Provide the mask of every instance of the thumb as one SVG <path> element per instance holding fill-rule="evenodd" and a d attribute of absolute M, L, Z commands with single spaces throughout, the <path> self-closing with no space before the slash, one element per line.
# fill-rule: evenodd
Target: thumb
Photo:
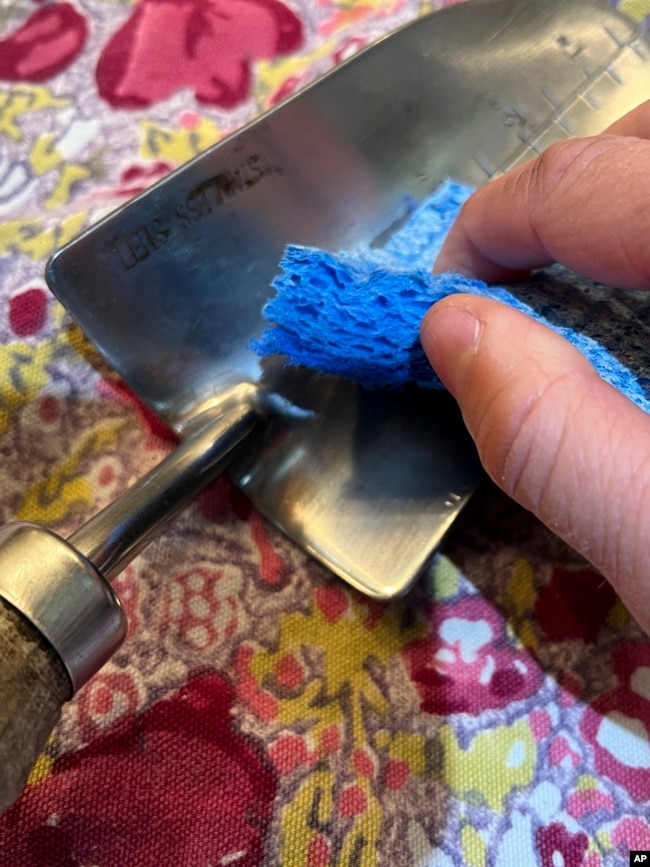
<path fill-rule="evenodd" d="M 476 443 L 484 467 L 497 484 L 591 562 L 612 584 L 644 629 L 650 631 L 650 417 L 598 376 L 594 368 L 568 341 L 522 313 L 492 300 L 457 294 L 434 305 L 422 324 L 422 344 L 434 369 L 458 401 L 467 426 Z"/>

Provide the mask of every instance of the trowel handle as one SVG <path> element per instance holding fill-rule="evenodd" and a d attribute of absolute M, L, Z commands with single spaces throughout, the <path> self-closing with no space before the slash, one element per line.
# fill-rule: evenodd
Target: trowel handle
<path fill-rule="evenodd" d="M 9 807 L 18 796 L 60 716 L 62 705 L 106 663 L 125 638 L 127 626 L 121 604 L 109 583 L 151 539 L 156 532 L 224 469 L 236 448 L 260 420 L 259 411 L 250 404 L 229 409 L 184 441 L 170 456 L 65 541 L 45 528 L 29 523 L 14 523 L 0 529 L 0 813 Z"/>
<path fill-rule="evenodd" d="M 60 716 L 62 706 L 72 695 L 72 686 L 64 666 L 57 654 L 30 621 L 4 600 L 0 600 L 0 813 L 8 808 L 18 796 Z"/>

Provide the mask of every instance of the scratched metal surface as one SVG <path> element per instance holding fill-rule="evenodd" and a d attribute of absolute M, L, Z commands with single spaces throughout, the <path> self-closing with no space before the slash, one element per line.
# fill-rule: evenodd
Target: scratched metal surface
<path fill-rule="evenodd" d="M 370 394 L 342 381 L 284 369 L 280 359 L 260 362 L 246 347 L 262 326 L 260 313 L 286 243 L 310 244 L 336 250 L 372 243 L 402 221 L 413 203 L 429 195 L 447 175 L 476 186 L 568 134 L 593 134 L 641 100 L 648 81 L 649 46 L 631 21 L 596 0 L 551 0 L 540 5 L 521 0 L 469 1 L 407 26 L 236 135 L 230 137 L 119 210 L 54 256 L 47 273 L 51 288 L 110 363 L 162 419 L 182 433 L 219 409 L 224 394 L 250 400 L 251 390 L 276 393 L 301 413 L 280 413 L 258 431 L 231 473 L 259 510 L 335 572 L 370 595 L 385 598 L 405 591 L 417 576 L 481 477 L 476 456 L 449 397 L 412 392 L 400 395 Z"/>

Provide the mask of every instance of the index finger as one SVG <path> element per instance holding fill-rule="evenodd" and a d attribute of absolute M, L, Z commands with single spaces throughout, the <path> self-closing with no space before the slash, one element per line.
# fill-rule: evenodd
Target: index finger
<path fill-rule="evenodd" d="M 553 145 L 537 158 L 505 174 L 479 190 L 465 203 L 442 248 L 434 267 L 434 272 L 455 271 L 489 282 L 512 280 L 531 270 L 557 261 L 592 279 L 628 288 L 650 288 L 650 250 L 647 243 L 650 231 L 650 112 L 646 104 L 614 125 L 611 131 L 596 137 L 570 140 Z M 645 129 L 649 138 L 637 137 Z"/>

